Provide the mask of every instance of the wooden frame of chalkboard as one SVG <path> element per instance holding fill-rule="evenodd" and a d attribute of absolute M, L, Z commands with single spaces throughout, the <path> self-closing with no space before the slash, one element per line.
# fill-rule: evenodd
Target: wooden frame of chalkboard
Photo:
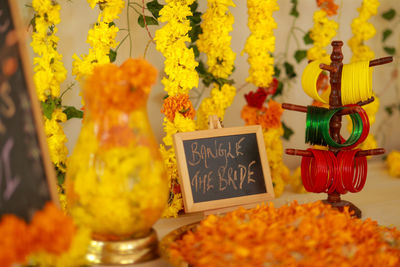
<path fill-rule="evenodd" d="M 184 202 L 184 208 L 186 213 L 220 209 L 230 207 L 264 202 L 274 198 L 274 192 L 263 138 L 262 129 L 259 125 L 205 130 L 192 132 L 178 133 L 174 135 L 174 144 L 178 167 L 180 184 Z"/>
<path fill-rule="evenodd" d="M 2 213 L 13 213 L 28 221 L 36 210 L 43 208 L 46 201 L 51 201 L 59 206 L 56 184 L 56 177 L 54 167 L 51 162 L 46 141 L 39 102 L 34 87 L 31 63 L 26 45 L 27 33 L 23 26 L 19 13 L 17 1 L 13 0 L 4 0 L 0 7 L 1 39 L 5 41 L 0 44 L 0 59 L 2 64 L 0 70 L 0 88 L 3 93 L 3 105 L 6 98 L 8 104 L 13 106 L 13 113 L 5 114 L 0 114 L 0 121 L 3 127 L 3 132 L 0 131 L 0 144 L 4 145 L 2 156 L 6 146 L 8 146 L 7 157 L 2 157 L 3 166 L 6 171 L 0 190 L 5 190 L 4 196 L 0 193 L 0 200 L 4 197 L 5 202 L 0 210 L 0 218 Z M 5 71 L 5 63 L 13 62 L 11 72 Z M 12 190 L 5 188 L 12 183 Z"/>

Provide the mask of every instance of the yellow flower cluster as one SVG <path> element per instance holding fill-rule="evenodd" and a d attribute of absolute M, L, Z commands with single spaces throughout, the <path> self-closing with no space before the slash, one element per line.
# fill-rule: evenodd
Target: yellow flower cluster
<path fill-rule="evenodd" d="M 229 6 L 236 7 L 232 0 L 208 0 L 208 7 L 205 13 L 203 14 L 202 19 L 201 27 L 203 31 L 199 36 L 197 43 L 200 52 L 207 54 L 207 59 L 208 71 L 216 77 L 223 78 L 228 78 L 232 72 L 236 55 L 230 47 L 231 41 L 231 36 L 228 34 L 233 30 L 234 16 L 229 11 Z"/>
<path fill-rule="evenodd" d="M 161 29 L 157 30 L 155 35 L 156 47 L 165 57 L 165 66 L 164 70 L 168 78 L 163 78 L 162 82 L 165 86 L 164 90 L 168 93 L 169 96 L 174 96 L 178 94 L 187 94 L 193 87 L 197 87 L 199 78 L 195 68 L 198 64 L 195 60 L 193 49 L 188 49 L 185 42 L 190 42 L 190 39 L 187 33 L 188 33 L 191 27 L 187 17 L 192 15 L 189 5 L 195 1 L 193 0 L 169 0 L 165 6 L 160 11 L 159 21 L 164 22 L 168 22 Z"/>
<path fill-rule="evenodd" d="M 86 257 L 87 249 L 90 243 L 91 239 L 91 231 L 87 228 L 78 228 L 74 236 L 71 244 L 69 249 L 65 252 L 60 255 L 56 255 L 42 252 L 33 254 L 29 258 L 29 262 L 34 263 L 38 266 L 43 267 L 72 267 L 85 266 L 88 262 L 86 261 Z"/>
<path fill-rule="evenodd" d="M 221 87 L 215 83 L 211 92 L 211 96 L 203 99 L 199 107 L 197 114 L 197 125 L 198 129 L 208 129 L 208 122 L 209 116 L 213 115 L 217 115 L 222 121 L 225 115 L 225 111 L 232 103 L 236 94 L 236 89 L 233 85 L 225 84 Z"/>
<path fill-rule="evenodd" d="M 378 0 L 363 0 L 361 7 L 358 9 L 359 13 L 359 17 L 353 19 L 351 26 L 352 30 L 353 36 L 348 42 L 353 54 L 351 62 L 355 62 L 365 60 L 370 60 L 374 58 L 374 53 L 368 46 L 364 44 L 364 40 L 365 41 L 372 38 L 376 33 L 376 31 L 372 23 L 367 22 L 372 16 L 377 14 L 377 10 L 380 4 Z"/>
<path fill-rule="evenodd" d="M 109 53 L 111 48 L 115 48 L 117 45 L 115 38 L 119 29 L 115 25 L 111 23 L 114 20 L 119 18 L 119 14 L 125 6 L 125 0 L 87 0 L 93 9 L 97 3 L 100 8 L 101 12 L 98 17 L 97 23 L 94 24 L 93 28 L 89 30 L 87 41 L 91 47 L 87 55 L 81 55 L 81 58 L 74 54 L 72 59 L 74 59 L 72 73 L 79 80 L 91 74 L 95 65 L 110 63 Z"/>
<path fill-rule="evenodd" d="M 274 72 L 274 59 L 271 54 L 275 51 L 275 37 L 272 30 L 278 27 L 272 15 L 273 12 L 279 10 L 279 7 L 276 0 L 247 0 L 248 14 L 248 26 L 251 32 L 251 33 L 246 42 L 244 50 L 248 55 L 248 62 L 250 66 L 249 71 L 249 76 L 245 81 L 252 83 L 258 87 L 268 87 L 271 83 Z"/>
<path fill-rule="evenodd" d="M 395 150 L 388 155 L 388 156 L 386 160 L 387 165 L 389 169 L 389 173 L 390 175 L 400 177 L 400 152 Z"/>
<path fill-rule="evenodd" d="M 316 11 L 313 16 L 314 25 L 310 33 L 311 38 L 314 42 L 312 47 L 307 51 L 307 56 L 308 60 L 318 60 L 329 56 L 324 48 L 330 44 L 332 38 L 336 35 L 336 31 L 338 28 L 338 24 L 334 20 L 330 20 L 326 11 L 321 9 Z"/>
<path fill-rule="evenodd" d="M 66 172 L 65 165 L 67 158 L 68 150 L 65 144 L 67 141 L 67 139 L 60 124 L 66 121 L 67 117 L 60 108 L 56 108 L 53 112 L 51 119 L 44 117 L 44 121 L 45 131 L 47 137 L 47 141 L 52 162 L 62 171 Z"/>
<path fill-rule="evenodd" d="M 359 17 L 353 19 L 351 26 L 353 35 L 351 39 L 348 42 L 350 48 L 353 54 L 350 62 L 356 62 L 364 60 L 372 60 L 375 56 L 374 52 L 366 45 L 365 45 L 364 41 L 372 38 L 376 33 L 376 31 L 372 23 L 367 22 L 372 16 L 377 14 L 377 10 L 380 4 L 379 0 L 363 0 L 361 7 L 358 9 L 359 13 Z M 371 126 L 375 121 L 375 115 L 379 108 L 380 102 L 378 97 L 374 94 L 375 101 L 363 107 L 366 111 L 370 121 Z M 373 135 L 370 133 L 365 141 L 360 146 L 361 149 L 373 149 L 377 147 L 377 143 Z"/>
<path fill-rule="evenodd" d="M 284 192 L 285 184 L 289 182 L 290 176 L 290 172 L 288 168 L 284 164 L 282 160 L 283 147 L 281 139 L 284 131 L 281 126 L 280 128 L 275 128 L 267 129 L 263 128 L 263 134 L 267 156 L 274 188 L 275 196 L 278 197 Z"/>
<path fill-rule="evenodd" d="M 87 114 L 77 144 L 72 155 L 69 159 L 69 166 L 67 174 L 66 189 L 69 210 L 78 225 L 92 229 L 94 236 L 107 239 L 135 235 L 148 231 L 159 217 L 165 207 L 168 192 L 166 185 L 163 163 L 157 149 L 152 149 L 146 145 L 152 142 L 148 134 L 147 128 L 137 124 L 137 117 L 144 121 L 147 111 L 143 108 L 131 112 L 127 125 L 135 135 L 135 141 L 126 145 L 102 146 L 103 137 L 96 134 L 97 124 Z"/>
<path fill-rule="evenodd" d="M 203 33 L 199 35 L 199 39 L 197 43 L 199 50 L 207 55 L 207 59 L 208 71 L 213 74 L 216 78 L 228 78 L 231 74 L 234 68 L 234 62 L 236 55 L 232 50 L 230 46 L 231 42 L 231 37 L 228 33 L 232 31 L 232 26 L 234 22 L 234 18 L 227 7 L 236 5 L 230 0 L 209 0 L 207 10 L 202 17 L 203 20 L 201 26 Z M 213 88 L 210 96 L 206 98 L 201 102 L 197 115 L 197 125 L 198 129 L 208 129 L 208 119 L 210 115 L 216 115 L 222 120 L 224 119 L 225 111 L 232 103 L 236 94 L 236 88 L 228 83 L 221 86 L 217 84 L 213 84 Z"/>
<path fill-rule="evenodd" d="M 186 43 L 190 41 L 188 33 L 191 28 L 190 23 L 187 17 L 193 15 L 189 7 L 195 0 L 167 0 L 165 5 L 160 11 L 159 22 L 167 22 L 161 29 L 157 30 L 155 35 L 156 47 L 165 57 L 165 65 L 164 70 L 167 76 L 162 79 L 164 89 L 167 93 L 168 97 L 182 96 L 187 95 L 192 88 L 198 86 L 199 77 L 195 69 L 198 64 L 195 60 L 193 49 L 188 49 Z M 178 174 L 176 160 L 174 150 L 172 144 L 172 135 L 178 132 L 194 131 L 196 127 L 195 123 L 191 117 L 186 117 L 177 110 L 175 116 L 171 116 L 172 120 L 169 120 L 166 116 L 164 119 L 164 130 L 166 135 L 163 139 L 164 144 L 160 148 L 164 162 L 167 167 L 168 184 L 170 189 L 170 197 L 168 203 L 168 207 L 163 214 L 164 217 L 176 217 L 183 206 L 182 198 L 178 181 Z M 163 112 L 169 114 L 168 109 Z M 189 107 L 192 104 L 187 103 Z"/>
<path fill-rule="evenodd" d="M 34 58 L 34 80 L 37 93 L 39 100 L 43 102 L 52 101 L 60 96 L 60 85 L 66 78 L 67 72 L 62 62 L 62 55 L 57 52 L 58 41 L 56 25 L 60 23 L 60 5 L 56 2 L 52 0 L 33 0 L 32 3 L 35 13 L 35 23 L 31 45 L 34 51 L 38 56 Z M 44 116 L 45 126 L 45 131 L 52 161 L 60 170 L 65 172 L 65 164 L 68 151 L 65 145 L 67 139 L 64 133 L 61 123 L 66 121 L 66 116 L 61 109 L 55 109 L 50 119 Z"/>

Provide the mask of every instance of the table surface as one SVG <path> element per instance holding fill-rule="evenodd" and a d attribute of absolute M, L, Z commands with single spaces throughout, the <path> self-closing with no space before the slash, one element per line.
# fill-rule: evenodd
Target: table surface
<path fill-rule="evenodd" d="M 394 226 L 400 229 L 400 179 L 390 176 L 385 168 L 384 162 L 380 161 L 371 162 L 370 160 L 367 180 L 365 186 L 361 192 L 353 194 L 349 193 L 342 196 L 342 199 L 350 201 L 362 210 L 362 219 L 371 218 L 376 221 L 381 225 L 390 226 Z M 160 240 L 170 232 L 182 226 L 199 221 L 203 218 L 203 214 L 188 214 L 178 218 L 166 219 L 160 219 L 154 226 Z M 317 200 L 326 199 L 326 194 L 322 193 L 320 194 L 310 193 L 300 194 L 286 191 L 278 198 L 271 201 L 278 207 L 296 200 L 300 203 L 312 202 Z M 163 259 L 158 259 L 146 263 L 136 264 L 130 266 L 145 267 L 172 267 L 169 263 Z"/>

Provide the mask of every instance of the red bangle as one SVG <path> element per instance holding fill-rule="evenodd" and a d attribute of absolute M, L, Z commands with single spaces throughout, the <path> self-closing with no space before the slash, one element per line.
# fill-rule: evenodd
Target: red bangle
<path fill-rule="evenodd" d="M 362 133 L 360 137 L 354 144 L 343 148 L 347 150 L 352 149 L 356 147 L 360 144 L 365 141 L 365 140 L 368 136 L 370 129 L 370 125 L 369 118 L 365 110 L 360 106 L 356 104 L 349 104 L 351 105 L 346 105 L 346 107 L 351 107 L 358 106 L 360 111 L 356 113 L 358 113 L 359 114 L 362 121 L 363 127 Z M 341 137 L 343 143 L 343 137 Z"/>
<path fill-rule="evenodd" d="M 343 150 L 338 153 L 338 159 L 339 173 L 341 173 L 341 182 L 344 187 L 344 191 L 349 191 L 353 193 L 361 191 L 365 184 L 367 175 L 367 162 L 366 157 L 357 157 L 355 156 L 359 149 L 354 150 Z M 339 185 L 338 189 L 338 193 L 342 189 Z"/>

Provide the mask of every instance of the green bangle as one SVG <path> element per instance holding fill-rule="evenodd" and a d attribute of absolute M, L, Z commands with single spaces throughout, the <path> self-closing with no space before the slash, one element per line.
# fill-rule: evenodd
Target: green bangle
<path fill-rule="evenodd" d="M 353 145 L 354 144 L 358 141 L 362 134 L 363 128 L 363 124 L 361 116 L 357 113 L 354 113 L 350 114 L 353 126 L 352 131 L 349 138 L 343 143 L 338 143 L 334 141 L 330 135 L 329 130 L 329 125 L 330 121 L 335 114 L 337 112 L 343 109 L 344 108 L 337 108 L 335 109 L 329 110 L 329 111 L 325 113 L 325 117 L 322 121 L 322 134 L 325 141 L 329 146 L 337 148 L 341 148 Z"/>

